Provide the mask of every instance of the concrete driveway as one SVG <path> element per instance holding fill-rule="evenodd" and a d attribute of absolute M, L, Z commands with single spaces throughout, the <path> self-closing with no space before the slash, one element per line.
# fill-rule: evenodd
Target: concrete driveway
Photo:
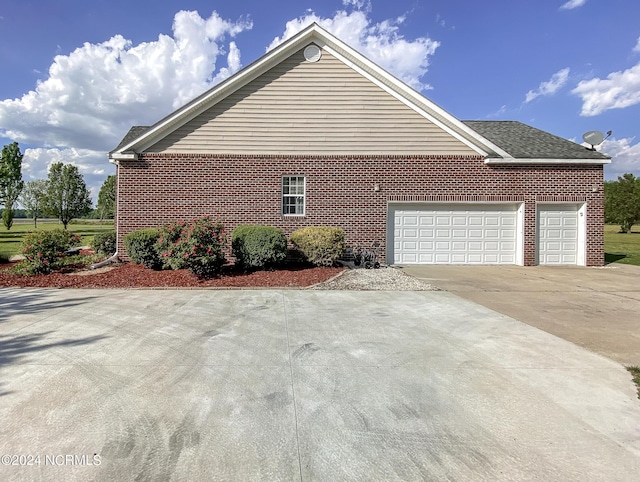
<path fill-rule="evenodd" d="M 640 405 L 627 372 L 615 362 L 447 292 L 209 291 L 10 290 L 2 289 L 0 299 L 0 480 L 284 480 L 288 481 L 461 480 L 636 480 L 640 470 Z"/>
<path fill-rule="evenodd" d="M 617 361 L 626 366 L 635 365 L 640 367 L 640 267 L 628 265 L 610 265 L 599 268 L 538 266 L 534 267 L 502 266 L 433 266 L 406 266 L 402 268 L 404 272 L 425 280 L 440 288 L 553 334 Z"/>

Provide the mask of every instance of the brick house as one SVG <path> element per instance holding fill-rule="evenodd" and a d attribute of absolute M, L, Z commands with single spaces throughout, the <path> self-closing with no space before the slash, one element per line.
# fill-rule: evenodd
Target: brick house
<path fill-rule="evenodd" d="M 118 193 L 117 212 L 118 256 L 127 259 L 122 240 L 125 233 L 175 220 L 207 215 L 222 220 L 230 231 L 239 224 L 261 224 L 279 227 L 288 235 L 297 228 L 312 225 L 329 225 L 344 228 L 349 245 L 380 243 L 387 264 L 437 263 L 452 264 L 566 264 L 603 265 L 603 166 L 611 159 L 595 151 L 518 122 L 504 121 L 460 121 L 314 23 L 226 80 L 150 127 L 133 127 L 109 157 L 117 165 Z"/>

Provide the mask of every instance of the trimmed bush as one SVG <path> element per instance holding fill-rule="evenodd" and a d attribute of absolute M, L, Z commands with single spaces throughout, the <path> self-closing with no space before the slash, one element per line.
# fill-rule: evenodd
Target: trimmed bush
<path fill-rule="evenodd" d="M 293 232 L 290 237 L 292 243 L 304 256 L 307 261 L 317 266 L 332 266 L 344 253 L 346 248 L 344 231 L 340 228 L 319 226 L 312 226 L 299 229 Z"/>
<path fill-rule="evenodd" d="M 94 237 L 92 244 L 92 246 L 95 252 L 100 255 L 109 256 L 113 255 L 116 251 L 116 234 L 115 230 L 113 231 L 108 231 L 97 233 Z"/>
<path fill-rule="evenodd" d="M 66 255 L 66 251 L 71 248 L 80 245 L 81 241 L 81 237 L 74 233 L 61 229 L 56 229 L 51 231 L 41 231 L 29 233 L 26 235 L 23 241 L 22 253 L 25 257 L 25 262 L 21 266 L 22 271 L 26 274 L 46 274 L 56 269 L 60 263 L 60 259 Z"/>
<path fill-rule="evenodd" d="M 276 266 L 282 263 L 287 257 L 287 242 L 285 234 L 279 229 L 271 226 L 249 225 L 239 226 L 232 232 L 232 251 L 238 265 L 246 269 L 258 268 L 262 269 Z"/>
<path fill-rule="evenodd" d="M 205 278 L 217 275 L 226 261 L 224 251 L 227 241 L 223 225 L 219 222 L 214 221 L 209 217 L 202 217 L 189 223 L 177 222 L 166 225 L 160 229 L 156 249 L 160 256 L 161 261 L 164 267 L 172 269 L 188 269 L 198 276 Z"/>
<path fill-rule="evenodd" d="M 156 243 L 159 237 L 159 229 L 150 228 L 139 230 L 126 234 L 123 239 L 126 251 L 132 261 L 138 264 L 142 264 L 148 268 L 154 269 L 158 269 L 163 265 L 156 249 Z"/>

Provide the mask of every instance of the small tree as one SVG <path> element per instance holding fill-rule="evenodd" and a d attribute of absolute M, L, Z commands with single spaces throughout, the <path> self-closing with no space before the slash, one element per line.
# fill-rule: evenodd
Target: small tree
<path fill-rule="evenodd" d="M 19 199 L 21 205 L 26 209 L 29 216 L 33 219 L 35 228 L 37 228 L 37 220 L 41 213 L 41 208 L 45 198 L 47 189 L 47 180 L 34 180 L 26 183 Z"/>
<path fill-rule="evenodd" d="M 109 219 L 113 219 L 115 213 L 116 191 L 116 175 L 110 175 L 104 182 L 99 192 L 97 204 L 97 211 L 98 217 L 102 220 L 106 218 Z"/>
<path fill-rule="evenodd" d="M 21 168 L 23 156 L 16 141 L 3 147 L 0 162 L 0 201 L 4 207 L 2 218 L 4 226 L 9 230 L 12 226 L 14 214 L 14 206 L 19 197 L 24 185 L 22 178 Z"/>
<path fill-rule="evenodd" d="M 610 223 L 620 224 L 621 232 L 630 234 L 632 226 L 640 221 L 640 178 L 635 178 L 633 174 L 628 173 L 621 176 L 619 176 L 617 181 L 609 181 L 604 183 L 605 207 L 605 222 Z"/>
<path fill-rule="evenodd" d="M 90 195 L 83 178 L 77 167 L 71 164 L 53 163 L 49 170 L 46 193 L 42 207 L 44 213 L 57 217 L 63 225 L 65 230 L 71 219 L 84 215 L 91 210 L 92 206 Z"/>

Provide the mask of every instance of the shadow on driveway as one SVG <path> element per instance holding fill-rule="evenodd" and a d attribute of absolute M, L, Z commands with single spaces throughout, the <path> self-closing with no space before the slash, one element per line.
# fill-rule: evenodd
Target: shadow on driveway
<path fill-rule="evenodd" d="M 48 290 L 20 289 L 0 289 L 0 323 L 7 321 L 14 315 L 21 314 L 33 314 L 53 309 L 66 308 L 74 307 L 91 301 L 94 297 L 90 296 L 76 297 L 64 299 L 60 299 L 52 295 L 55 293 Z"/>
<path fill-rule="evenodd" d="M 105 338 L 103 335 L 92 336 L 83 338 L 62 340 L 47 343 L 47 337 L 53 334 L 52 330 L 47 332 L 30 334 L 0 335 L 0 367 L 6 366 L 19 361 L 23 357 L 28 354 L 54 348 L 78 346 L 97 342 Z"/>

